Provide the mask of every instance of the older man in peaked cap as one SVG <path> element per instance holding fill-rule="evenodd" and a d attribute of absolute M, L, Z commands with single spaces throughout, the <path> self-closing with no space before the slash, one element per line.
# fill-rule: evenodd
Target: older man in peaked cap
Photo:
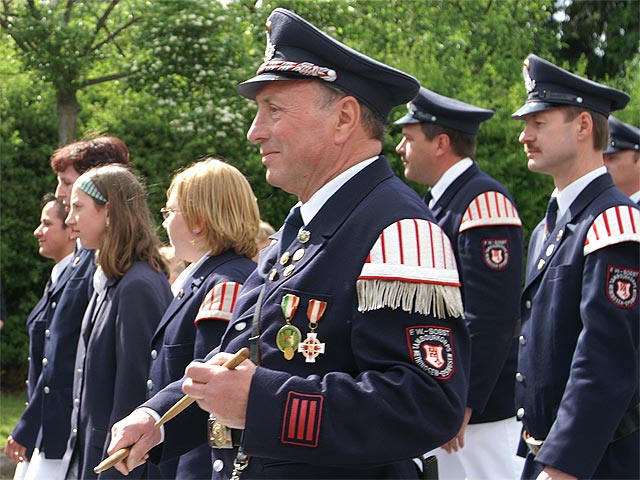
<path fill-rule="evenodd" d="M 630 98 L 624 93 L 575 75 L 531 54 L 524 62 L 524 77 L 528 95 L 525 105 L 512 115 L 526 123 L 519 139 L 524 146 L 530 170 L 553 176 L 555 187 L 545 219 L 535 228 L 530 241 L 526 278 L 522 299 L 522 327 L 516 388 L 517 417 L 524 423 L 519 454 L 527 456 L 522 478 L 545 479 L 599 478 L 639 478 L 638 395 L 638 322 L 640 210 L 615 187 L 603 164 L 603 152 L 608 142 L 607 118 L 610 112 L 624 107 Z"/>
<path fill-rule="evenodd" d="M 619 189 L 633 201 L 637 204 L 640 204 L 640 129 L 632 125 L 622 122 L 612 115 L 609 118 L 609 129 L 610 133 L 609 144 L 604 152 L 604 161 L 607 168 L 613 179 L 615 185 Z"/>
<path fill-rule="evenodd" d="M 466 323 L 470 332 L 472 344 L 470 383 L 465 421 L 457 436 L 437 451 L 440 477 L 444 479 L 465 478 L 470 480 L 492 478 L 517 478 L 522 468 L 522 460 L 515 455 L 520 428 L 515 419 L 514 397 L 514 379 L 518 350 L 516 334 L 520 316 L 519 307 L 524 253 L 522 224 L 511 195 L 503 185 L 482 171 L 474 161 L 479 125 L 493 116 L 493 111 L 474 106 L 421 87 L 419 94 L 408 106 L 408 113 L 394 124 L 402 126 L 403 138 L 396 149 L 403 159 L 406 178 L 431 187 L 425 198 L 438 223 L 452 241 L 461 278 Z"/>
<path fill-rule="evenodd" d="M 246 282 L 220 347 L 211 353 L 209 364 L 193 363 L 186 369 L 186 379 L 160 392 L 144 406 L 162 414 L 185 392 L 195 398 L 202 410 L 194 406 L 166 425 L 164 442 L 152 452 L 152 459 L 168 458 L 204 440 L 195 433 L 211 412 L 216 432 L 228 428 L 230 448 L 212 448 L 215 478 L 417 478 L 419 473 L 411 459 L 450 440 L 457 432 L 463 420 L 468 379 L 469 340 L 465 326 L 455 257 L 449 241 L 418 196 L 394 175 L 381 153 L 384 124 L 392 108 L 413 98 L 420 86 L 413 77 L 367 57 L 338 42 L 289 10 L 276 9 L 267 20 L 267 50 L 257 75 L 238 86 L 239 94 L 256 101 L 259 109 L 247 137 L 259 146 L 268 182 L 300 198 L 271 245 L 263 251 L 257 270 Z M 129 457 L 116 467 L 125 474 L 144 460 L 147 451 L 162 438 L 149 413 L 139 410 L 114 426 L 110 452 L 133 444 Z M 252 356 L 233 371 L 219 366 L 234 352 L 249 345 Z"/>

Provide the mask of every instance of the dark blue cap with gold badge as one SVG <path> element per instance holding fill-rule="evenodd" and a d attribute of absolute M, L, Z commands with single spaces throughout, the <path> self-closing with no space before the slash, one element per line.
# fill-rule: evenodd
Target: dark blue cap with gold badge
<path fill-rule="evenodd" d="M 318 79 L 336 87 L 355 97 L 369 107 L 383 120 L 387 119 L 392 108 L 409 101 L 416 95 L 420 83 L 410 75 L 368 57 L 354 50 L 329 36 L 293 12 L 278 7 L 271 14 L 266 23 L 267 43 L 264 61 L 258 70 L 256 76 L 238 85 L 237 90 L 240 95 L 254 100 L 259 90 L 265 82 Z"/>
<path fill-rule="evenodd" d="M 640 151 L 640 129 L 632 125 L 623 122 L 613 116 L 610 116 L 608 121 L 610 133 L 609 140 L 609 145 L 603 154 L 609 154 L 627 150 Z"/>
<path fill-rule="evenodd" d="M 524 61 L 523 75 L 528 95 L 525 105 L 511 115 L 513 119 L 521 119 L 529 114 L 564 105 L 584 107 L 602 114 L 607 118 L 610 112 L 624 108 L 630 99 L 626 93 L 581 77 L 565 70 L 531 53 Z"/>
<path fill-rule="evenodd" d="M 408 105 L 408 113 L 393 124 L 400 125 L 419 123 L 433 123 L 459 131 L 467 134 L 476 135 L 479 129 L 480 123 L 492 117 L 495 112 L 468 104 L 458 100 L 441 95 L 422 86 L 418 94 Z"/>

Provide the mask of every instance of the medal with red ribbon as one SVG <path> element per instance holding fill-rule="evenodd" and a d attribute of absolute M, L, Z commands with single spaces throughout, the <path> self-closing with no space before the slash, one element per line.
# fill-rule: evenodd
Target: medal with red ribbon
<path fill-rule="evenodd" d="M 316 329 L 318 324 L 326 311 L 327 302 L 314 299 L 310 299 L 307 311 L 307 316 L 309 320 L 309 325 L 310 331 L 304 341 L 298 345 L 298 352 L 302 353 L 305 358 L 305 362 L 310 363 L 315 363 L 317 357 L 321 354 L 325 353 L 325 344 L 320 342 L 320 341 L 317 337 Z"/>
<path fill-rule="evenodd" d="M 291 324 L 291 321 L 295 315 L 300 299 L 298 296 L 291 294 L 287 294 L 282 297 L 281 306 L 285 319 L 286 325 L 281 327 L 277 333 L 276 342 L 277 346 L 284 354 L 285 360 L 291 360 L 298 349 L 301 339 L 301 332 L 297 327 Z"/>

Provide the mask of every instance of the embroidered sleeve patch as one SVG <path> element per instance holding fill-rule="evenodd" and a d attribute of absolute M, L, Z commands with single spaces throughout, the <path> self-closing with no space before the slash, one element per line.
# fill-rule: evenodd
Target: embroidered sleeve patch
<path fill-rule="evenodd" d="M 447 380 L 452 376 L 455 370 L 453 341 L 451 333 L 451 329 L 438 326 L 414 326 L 406 329 L 407 340 L 412 361 L 420 368 L 438 380 Z"/>
<path fill-rule="evenodd" d="M 484 254 L 484 263 L 490 268 L 494 270 L 502 270 L 506 268 L 509 262 L 510 258 L 509 243 L 508 239 L 486 239 L 482 241 L 482 246 Z"/>
<path fill-rule="evenodd" d="M 293 392 L 289 392 L 285 409 L 282 430 L 282 443 L 311 447 L 317 447 L 321 421 L 323 402 L 323 395 L 312 395 Z"/>
<path fill-rule="evenodd" d="M 627 205 L 619 205 L 610 208 L 601 213 L 592 224 L 586 238 L 583 252 L 585 256 L 599 249 L 615 244 L 629 241 L 634 242 L 640 242 L 640 210 Z"/>
<path fill-rule="evenodd" d="M 633 269 L 609 265 L 607 277 L 607 295 L 609 300 L 616 306 L 620 308 L 632 308 L 637 303 L 638 297 L 638 280 L 640 272 Z"/>
<path fill-rule="evenodd" d="M 504 225 L 521 227 L 522 223 L 516 208 L 513 204 L 506 196 L 496 190 L 479 194 L 468 206 L 463 217 L 459 230 L 459 232 L 478 227 Z"/>
<path fill-rule="evenodd" d="M 363 312 L 385 307 L 400 308 L 408 312 L 433 313 L 442 319 L 447 315 L 459 317 L 463 314 L 462 302 L 459 289 L 460 285 L 455 258 L 449 239 L 438 225 L 424 219 L 402 219 L 385 228 L 373 246 L 364 264 L 357 283 L 359 310 Z"/>
<path fill-rule="evenodd" d="M 219 320 L 230 321 L 233 313 L 238 295 L 241 289 L 242 285 L 236 282 L 222 282 L 214 286 L 207 294 L 204 298 L 194 321 L 196 325 L 203 320 Z"/>

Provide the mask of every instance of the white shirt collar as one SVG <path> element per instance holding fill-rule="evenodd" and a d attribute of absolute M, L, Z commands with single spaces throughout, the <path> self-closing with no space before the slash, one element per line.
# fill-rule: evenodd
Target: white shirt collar
<path fill-rule="evenodd" d="M 578 196 L 584 189 L 584 188 L 596 178 L 607 173 L 606 167 L 602 166 L 588 173 L 575 181 L 562 190 L 562 192 L 558 192 L 557 187 L 553 192 L 551 196 L 555 196 L 557 198 L 558 206 L 558 214 L 557 218 L 560 218 L 568 209 Z"/>
<path fill-rule="evenodd" d="M 362 170 L 379 158 L 379 155 L 362 161 L 346 170 L 322 186 L 318 191 L 314 193 L 308 201 L 303 204 L 299 202 L 295 205 L 301 205 L 300 212 L 305 226 L 309 224 L 322 207 L 336 192 L 341 187 Z"/>
<path fill-rule="evenodd" d="M 193 272 L 195 272 L 205 261 L 211 254 L 211 250 L 209 250 L 196 262 L 189 264 L 178 276 L 171 285 L 171 289 L 174 297 L 182 290 L 187 279 L 191 277 Z"/>
<path fill-rule="evenodd" d="M 467 157 L 457 162 L 448 169 L 430 190 L 432 197 L 429 206 L 430 207 L 435 204 L 453 182 L 461 175 L 472 166 L 473 162 L 471 158 Z"/>
<path fill-rule="evenodd" d="M 58 280 L 60 276 L 64 271 L 66 267 L 70 264 L 74 256 L 74 252 L 72 252 L 66 256 L 59 262 L 53 266 L 50 277 L 51 279 L 51 285 L 55 285 Z"/>
<path fill-rule="evenodd" d="M 636 192 L 630 196 L 630 198 L 633 202 L 638 203 L 640 202 L 640 191 L 638 191 Z"/>

